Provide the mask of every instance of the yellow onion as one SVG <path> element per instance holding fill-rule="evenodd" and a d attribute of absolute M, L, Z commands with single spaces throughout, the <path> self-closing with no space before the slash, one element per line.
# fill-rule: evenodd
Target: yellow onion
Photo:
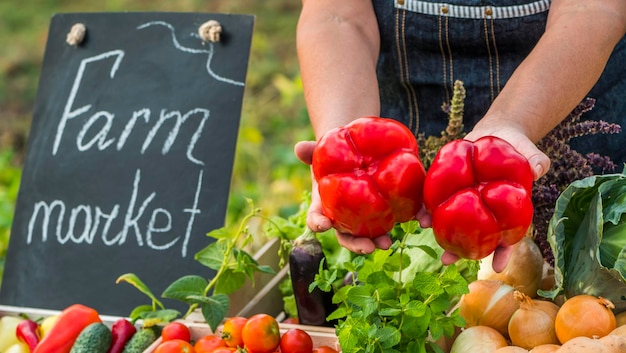
<path fill-rule="evenodd" d="M 537 345 L 546 344 L 560 344 L 555 331 L 555 320 L 559 307 L 552 302 L 538 299 L 534 299 L 519 291 L 514 291 L 514 298 L 520 302 L 520 306 L 511 317 L 508 326 L 508 332 L 512 343 L 517 346 L 527 349 L 531 349 Z"/>
<path fill-rule="evenodd" d="M 487 326 L 495 329 L 504 336 L 508 338 L 508 323 L 512 315 L 519 307 L 519 302 L 513 297 L 514 288 L 502 281 L 496 280 L 477 280 L 469 283 L 469 292 L 462 297 L 459 303 L 459 313 L 465 320 L 468 327 L 475 326 Z"/>
<path fill-rule="evenodd" d="M 560 348 L 560 344 L 542 344 L 535 347 L 530 350 L 530 353 L 551 353 L 558 352 L 556 351 Z"/>
<path fill-rule="evenodd" d="M 581 336 L 591 338 L 595 337 L 598 338 L 607 335 L 616 328 L 616 320 L 613 312 L 614 306 L 612 302 L 604 298 L 581 294 L 572 297 L 566 300 L 560 308 L 555 319 L 555 330 L 560 342 L 564 344 L 573 338 Z"/>
<path fill-rule="evenodd" d="M 500 280 L 527 295 L 533 297 L 537 297 L 537 291 L 541 285 L 544 272 L 544 259 L 541 251 L 534 241 L 530 236 L 526 236 L 513 246 L 510 259 L 502 272 L 495 272 L 492 267 L 493 253 L 481 261 L 477 279 L 486 280 Z"/>
<path fill-rule="evenodd" d="M 494 353 L 499 348 L 507 346 L 507 342 L 503 335 L 494 329 L 486 326 L 474 326 L 465 329 L 459 333 L 451 347 L 450 353 Z"/>

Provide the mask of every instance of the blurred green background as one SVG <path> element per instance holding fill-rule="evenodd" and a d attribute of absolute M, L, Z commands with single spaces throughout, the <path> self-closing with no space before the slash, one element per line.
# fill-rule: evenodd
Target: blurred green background
<path fill-rule="evenodd" d="M 54 13 L 73 12 L 159 11 L 168 12 L 194 12 L 252 14 L 256 17 L 241 120 L 226 225 L 235 225 L 247 211 L 246 197 L 250 199 L 268 216 L 286 216 L 296 211 L 302 199 L 302 193 L 310 187 L 309 169 L 293 156 L 293 146 L 296 141 L 313 138 L 304 104 L 295 47 L 295 29 L 301 5 L 300 1 L 285 0 L 109 0 L 88 2 L 80 0 L 2 0 L 0 5 L 0 271 L 2 270 L 19 183 L 24 154 L 45 46 L 50 18 Z"/>

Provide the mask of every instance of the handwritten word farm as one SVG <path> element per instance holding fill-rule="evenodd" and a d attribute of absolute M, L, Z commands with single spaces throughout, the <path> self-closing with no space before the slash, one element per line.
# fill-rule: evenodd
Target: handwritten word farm
<path fill-rule="evenodd" d="M 130 148 L 139 148 L 142 156 L 146 151 L 158 149 L 163 156 L 167 155 L 175 145 L 184 146 L 186 160 L 197 167 L 197 183 L 186 187 L 196 189 L 183 209 L 170 210 L 159 204 L 159 190 L 146 190 L 141 181 L 154 176 L 138 167 L 133 169 L 132 185 L 118 185 L 119 189 L 128 197 L 111 206 L 92 204 L 68 204 L 61 199 L 39 200 L 34 203 L 28 224 L 27 243 L 55 241 L 61 244 L 71 243 L 88 245 L 99 242 L 107 246 L 123 245 L 133 241 L 138 246 L 160 251 L 180 247 L 180 257 L 187 257 L 189 242 L 195 219 L 201 212 L 198 205 L 202 187 L 204 162 L 194 154 L 197 143 L 201 138 L 210 115 L 210 110 L 198 107 L 183 111 L 178 110 L 140 107 L 124 116 L 95 108 L 94 104 L 85 104 L 77 98 L 84 84 L 83 79 L 90 67 L 110 65 L 109 77 L 113 80 L 124 61 L 124 50 L 114 50 L 83 59 L 76 71 L 75 78 L 54 134 L 54 138 L 49 140 L 51 159 L 67 151 L 68 146 L 82 153 L 94 153 L 115 151 L 126 154 Z M 173 231 L 173 218 L 183 218 L 186 225 L 184 231 Z M 127 141 L 131 138 L 142 143 L 129 145 Z M 188 133 L 181 136 L 183 127 Z"/>

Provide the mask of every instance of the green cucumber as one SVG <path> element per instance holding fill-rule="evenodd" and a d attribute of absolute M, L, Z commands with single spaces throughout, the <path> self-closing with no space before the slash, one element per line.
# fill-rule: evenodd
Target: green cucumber
<path fill-rule="evenodd" d="M 110 329 L 104 323 L 92 323 L 83 329 L 72 346 L 70 353 L 107 353 L 112 341 L 112 334 Z"/>
<path fill-rule="evenodd" d="M 145 327 L 138 330 L 130 339 L 124 347 L 123 353 L 143 353 L 158 337 L 157 333 L 156 333 L 154 328 L 149 327 Z"/>

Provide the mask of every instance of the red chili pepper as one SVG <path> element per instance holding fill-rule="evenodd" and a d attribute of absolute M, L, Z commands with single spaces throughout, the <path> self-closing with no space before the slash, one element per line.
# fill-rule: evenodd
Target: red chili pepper
<path fill-rule="evenodd" d="M 111 328 L 112 336 L 112 341 L 111 346 L 108 351 L 108 353 L 121 353 L 123 350 L 125 345 L 131 337 L 135 334 L 137 330 L 135 326 L 127 320 L 123 318 L 121 318 L 114 322 Z"/>
<path fill-rule="evenodd" d="M 76 339 L 84 328 L 93 323 L 102 322 L 97 311 L 89 307 L 79 304 L 73 304 L 62 311 L 59 315 L 55 324 L 39 343 L 33 353 L 69 353 Z"/>
<path fill-rule="evenodd" d="M 396 222 L 405 222 L 414 218 L 422 205 L 422 188 L 426 172 L 419 158 L 417 141 L 412 133 L 406 126 L 392 119 L 373 117 L 365 117 L 329 131 L 318 142 L 313 153 L 312 168 L 318 187 L 324 213 L 333 223 L 335 229 L 357 236 L 368 237 L 377 237 L 385 234 L 392 229 Z"/>
<path fill-rule="evenodd" d="M 426 209 L 432 214 L 432 227 L 436 238 L 441 247 L 462 258 L 481 259 L 493 252 L 497 247 L 513 245 L 522 239 L 531 224 L 533 213 L 532 194 L 533 174 L 528 161 L 507 142 L 496 137 L 488 136 L 473 142 L 465 140 L 454 140 L 441 148 L 428 171 L 424 187 L 424 202 Z"/>
<path fill-rule="evenodd" d="M 38 344 L 40 340 L 39 332 L 38 331 L 39 325 L 35 321 L 27 319 L 19 323 L 16 328 L 16 335 L 19 340 L 24 343 L 28 346 L 32 353 Z"/>

